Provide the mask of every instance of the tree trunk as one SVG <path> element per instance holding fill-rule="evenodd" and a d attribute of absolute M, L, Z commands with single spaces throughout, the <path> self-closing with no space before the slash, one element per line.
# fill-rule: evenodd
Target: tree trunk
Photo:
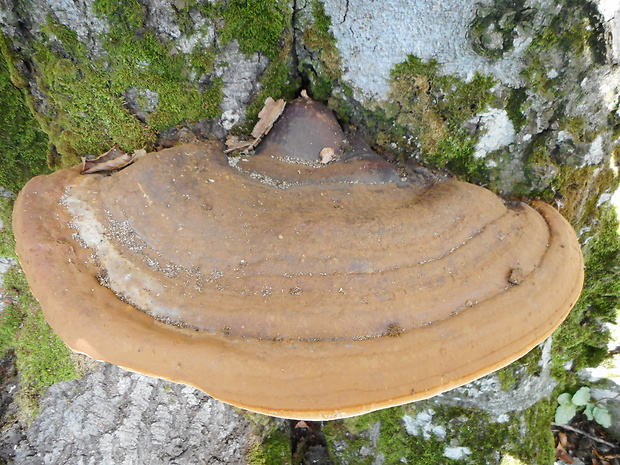
<path fill-rule="evenodd" d="M 11 91 L 24 98 L 39 128 L 35 153 L 10 148 L 24 143 L 24 132 L 16 131 L 6 140 L 0 138 L 2 158 L 0 185 L 16 190 L 34 172 L 42 169 L 41 155 L 53 169 L 76 164 L 81 156 L 99 155 L 116 143 L 126 152 L 141 148 L 153 150 L 184 142 L 249 132 L 266 97 L 293 99 L 303 90 L 332 108 L 343 125 L 358 132 L 380 153 L 407 170 L 432 169 L 486 186 L 509 200 L 539 197 L 553 204 L 574 224 L 586 259 L 586 288 L 580 301 L 555 336 L 512 366 L 434 399 L 323 425 L 334 463 L 441 463 L 447 458 L 460 458 L 466 463 L 499 463 L 506 453 L 530 463 L 552 463 L 554 451 L 551 429 L 556 395 L 583 382 L 577 373 L 585 367 L 598 365 L 607 354 L 605 323 L 613 320 L 620 300 L 620 259 L 615 216 L 609 201 L 617 185 L 617 160 L 620 154 L 620 9 L 614 2 L 577 0 L 456 0 L 403 2 L 398 0 L 264 0 L 211 2 L 206 0 L 77 0 L 69 3 L 46 0 L 0 0 L 1 44 Z M 204 424 L 199 432 L 170 422 L 157 431 L 158 416 L 167 406 L 142 410 L 114 463 L 132 460 L 150 463 L 173 463 L 215 463 L 226 455 L 226 463 L 286 463 L 291 457 L 287 426 L 278 420 L 229 413 L 228 452 L 215 448 L 209 457 L 182 452 L 170 446 L 170 440 L 186 441 L 195 432 L 217 443 L 222 423 Z M 115 388 L 94 376 L 49 390 L 26 438 L 17 447 L 16 463 L 31 463 L 33 453 L 45 459 L 61 455 L 66 463 L 78 462 L 78 457 L 102 457 L 100 447 L 111 430 L 93 428 L 88 434 L 99 440 L 78 441 L 79 432 L 88 424 L 88 411 L 136 407 L 135 389 L 122 392 L 123 375 Z M 82 405 L 83 416 L 65 416 L 58 400 L 83 403 L 83 389 L 95 389 L 97 405 Z M 174 387 L 171 396 L 185 406 L 197 392 Z M 5 115 L 4 128 L 16 119 Z M 248 450 L 244 457 L 237 455 L 239 446 Z M 202 407 L 214 401 L 199 398 Z M 152 384 L 165 391 L 167 384 Z"/>

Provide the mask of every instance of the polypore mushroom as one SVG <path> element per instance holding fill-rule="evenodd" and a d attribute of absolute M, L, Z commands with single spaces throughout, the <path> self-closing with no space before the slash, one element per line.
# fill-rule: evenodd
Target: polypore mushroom
<path fill-rule="evenodd" d="M 402 180 L 393 168 L 357 139 L 347 140 L 331 113 L 306 98 L 292 103 L 253 155 L 227 159 L 219 142 L 186 145 L 152 153 L 113 175 L 81 175 L 79 166 L 30 180 L 15 202 L 14 221 L 17 249 L 24 271 L 50 325 L 72 349 L 129 369 L 198 387 L 218 399 L 260 413 L 298 419 L 334 419 L 427 398 L 480 377 L 519 358 L 550 335 L 566 316 L 578 297 L 583 281 L 583 260 L 574 231 L 556 210 L 541 202 L 506 203 L 486 189 L 458 181 L 427 183 L 414 179 Z M 332 148 L 340 160 L 323 165 L 318 154 L 325 148 Z"/>

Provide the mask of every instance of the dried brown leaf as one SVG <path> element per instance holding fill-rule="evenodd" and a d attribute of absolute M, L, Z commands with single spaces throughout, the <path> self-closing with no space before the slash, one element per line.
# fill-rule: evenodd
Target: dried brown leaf
<path fill-rule="evenodd" d="M 282 98 L 276 101 L 272 98 L 268 97 L 263 108 L 258 114 L 259 120 L 253 129 L 251 135 L 256 139 L 260 139 L 269 132 L 275 122 L 280 117 L 285 107 L 286 103 Z"/>
<path fill-rule="evenodd" d="M 561 449 L 556 449 L 556 458 L 565 462 L 569 464 L 573 464 L 575 462 L 574 458 L 569 455 L 565 450 Z"/>
<path fill-rule="evenodd" d="M 276 101 L 271 97 L 267 97 L 264 106 L 258 114 L 259 120 L 256 124 L 251 133 L 253 140 L 245 141 L 241 141 L 235 136 L 229 136 L 226 141 L 227 148 L 223 153 L 228 153 L 239 150 L 249 151 L 253 149 L 259 144 L 262 139 L 271 129 L 284 110 L 286 103 L 282 98 Z"/>
<path fill-rule="evenodd" d="M 147 155 L 147 151 L 143 148 L 144 149 L 139 149 L 135 151 L 134 151 L 132 163 Z"/>
<path fill-rule="evenodd" d="M 133 162 L 138 157 L 144 156 L 147 152 L 143 149 L 138 150 L 132 154 L 124 152 L 116 145 L 107 152 L 93 160 L 88 160 L 84 157 L 82 157 L 82 167 L 81 174 L 89 174 L 123 168 Z"/>
<path fill-rule="evenodd" d="M 229 153 L 238 150 L 253 148 L 256 140 L 241 140 L 236 136 L 228 136 L 225 142 L 227 148 L 223 153 Z"/>
<path fill-rule="evenodd" d="M 568 440 L 567 436 L 564 432 L 560 431 L 559 433 L 558 431 L 558 436 L 559 448 L 560 446 L 564 449 L 570 448 L 572 445 Z"/>

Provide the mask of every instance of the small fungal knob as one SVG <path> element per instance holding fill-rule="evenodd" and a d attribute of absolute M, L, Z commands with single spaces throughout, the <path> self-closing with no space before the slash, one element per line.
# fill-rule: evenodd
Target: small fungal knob
<path fill-rule="evenodd" d="M 512 285 L 518 285 L 522 283 L 524 281 L 525 277 L 524 273 L 522 268 L 518 267 L 511 269 L 508 278 L 508 282 Z"/>
<path fill-rule="evenodd" d="M 327 147 L 322 149 L 319 155 L 321 163 L 323 164 L 327 164 L 333 161 L 335 157 L 335 153 L 334 149 L 330 147 Z"/>

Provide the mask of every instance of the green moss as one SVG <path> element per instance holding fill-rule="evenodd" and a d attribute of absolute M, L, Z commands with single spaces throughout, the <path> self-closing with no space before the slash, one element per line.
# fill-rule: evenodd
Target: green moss
<path fill-rule="evenodd" d="M 249 465 L 288 465 L 291 461 L 292 452 L 289 434 L 286 428 L 283 424 L 275 422 L 273 418 L 267 417 L 257 414 L 243 412 L 244 416 L 250 420 L 254 433 L 259 439 L 252 444 L 246 455 L 246 460 Z"/>
<path fill-rule="evenodd" d="M 107 18 L 113 26 L 110 32 L 110 40 L 117 41 L 125 39 L 131 40 L 136 30 L 143 26 L 144 18 L 144 7 L 136 0 L 95 0 L 93 3 L 93 11 L 96 15 Z"/>
<path fill-rule="evenodd" d="M 78 375 L 71 358 L 72 351 L 62 342 L 45 321 L 36 300 L 27 290 L 27 284 L 21 272 L 17 279 L 13 278 L 9 285 L 15 286 L 18 282 L 20 288 L 19 303 L 22 307 L 28 309 L 26 317 L 20 330 L 15 348 L 18 359 L 17 365 L 22 385 L 34 389 L 36 393 L 41 393 L 49 386 L 63 380 L 73 379 Z"/>
<path fill-rule="evenodd" d="M 433 464 L 442 463 L 448 464 L 457 462 L 444 457 L 445 444 L 436 439 L 425 440 L 421 438 L 407 434 L 404 428 L 402 417 L 402 410 L 399 408 L 385 409 L 375 413 L 373 418 L 381 422 L 381 433 L 379 437 L 378 445 L 379 450 L 385 457 L 387 463 L 397 463 L 404 457 L 408 463 Z"/>
<path fill-rule="evenodd" d="M 171 5 L 174 11 L 175 20 L 183 34 L 189 35 L 197 32 L 196 25 L 192 16 L 192 11 L 198 11 L 202 16 L 212 20 L 216 20 L 220 17 L 221 5 L 219 2 L 206 2 L 204 3 L 197 0 L 187 0 L 182 7 L 172 3 Z"/>
<path fill-rule="evenodd" d="M 380 431 L 376 439 L 376 447 L 375 452 L 383 455 L 386 463 L 401 463 L 402 459 L 409 463 L 422 465 L 459 463 L 444 457 L 444 452 L 447 444 L 439 438 L 433 437 L 427 440 L 420 436 L 411 435 L 406 432 L 403 419 L 404 414 L 416 415 L 413 405 L 386 409 L 345 420 L 340 423 L 340 439 L 348 444 L 347 448 L 336 457 L 343 461 L 338 463 L 374 463 L 374 456 L 360 457 L 359 451 L 363 445 L 372 450 L 374 447 L 367 431 L 374 426 L 380 424 Z M 436 424 L 444 424 L 448 414 Z M 329 431 L 326 424 L 325 432 Z"/>
<path fill-rule="evenodd" d="M 25 309 L 17 302 L 9 302 L 0 316 L 0 355 L 4 355 L 12 346 L 26 317 Z M 3 287 L 8 296 L 19 298 L 19 290 L 14 284 L 18 284 L 17 267 L 5 274 Z"/>
<path fill-rule="evenodd" d="M 46 162 L 48 147 L 48 141 L 46 135 L 40 129 L 26 104 L 24 95 L 21 90 L 14 86 L 10 78 L 10 71 L 4 56 L 0 55 L 0 107 L 2 111 L 0 115 L 0 126 L 2 130 L 0 134 L 0 152 L 2 160 L 0 167 L 0 186 L 16 193 L 32 176 L 47 172 Z"/>
<path fill-rule="evenodd" d="M 362 457 L 360 453 L 361 448 L 370 446 L 370 441 L 367 437 L 359 436 L 361 431 L 356 429 L 352 424 L 357 417 L 347 419 L 331 421 L 324 423 L 323 431 L 327 440 L 332 458 L 335 464 L 347 464 L 372 465 L 375 459 L 371 456 Z"/>
<path fill-rule="evenodd" d="M 38 400 L 47 387 L 59 381 L 75 378 L 77 371 L 70 357 L 71 352 L 44 321 L 39 305 L 31 293 L 24 274 L 16 264 L 4 276 L 3 288 L 5 308 L 0 314 L 0 355 L 12 349 L 16 352 L 20 384 L 19 403 L 27 418 L 32 418 L 38 409 Z M 9 81 L 9 69 L 3 57 L 0 57 L 0 99 L 3 111 L 0 116 L 3 129 L 0 139 L 0 151 L 2 158 L 0 169 L 0 185 L 17 193 L 32 176 L 48 172 L 46 161 L 48 146 L 47 139 L 37 125 L 25 102 L 25 96 Z M 0 230 L 0 256 L 16 259 L 11 222 L 13 203 L 11 199 L 0 197 L 0 216 L 3 226 Z"/>
<path fill-rule="evenodd" d="M 291 74 L 291 66 L 289 62 L 288 53 L 285 48 L 267 67 L 260 80 L 262 88 L 254 98 L 252 103 L 247 109 L 246 114 L 248 121 L 247 126 L 238 128 L 238 131 L 247 133 L 251 131 L 250 127 L 257 121 L 258 114 L 263 107 L 267 97 L 271 97 L 275 99 L 283 98 L 287 101 L 293 100 L 300 86 L 300 81 Z"/>
<path fill-rule="evenodd" d="M 340 56 L 335 39 L 329 30 L 331 26 L 331 19 L 325 12 L 323 3 L 318 0 L 313 0 L 312 5 L 313 22 L 305 28 L 303 39 L 304 45 L 311 53 L 314 59 L 301 63 L 299 70 L 308 82 L 308 90 L 313 98 L 326 103 L 332 95 L 335 86 L 337 86 L 341 75 L 340 68 Z"/>
<path fill-rule="evenodd" d="M 456 439 L 461 446 L 469 448 L 471 453 L 466 462 L 472 464 L 485 464 L 495 462 L 498 451 L 511 454 L 530 464 L 549 464 L 553 462 L 555 448 L 551 431 L 549 426 L 553 417 L 553 409 L 547 400 L 543 400 L 538 404 L 513 417 L 507 423 L 494 423 L 491 416 L 485 412 L 457 407 L 439 409 L 434 419 L 441 423 L 447 425 L 447 437 Z"/>
<path fill-rule="evenodd" d="M 219 116 L 223 85 L 221 79 L 213 75 L 213 65 L 217 50 L 199 45 L 190 53 L 182 53 L 170 43 L 165 43 L 146 27 L 144 7 L 136 0 L 96 0 L 93 5 L 94 13 L 106 18 L 110 25 L 109 32 L 99 38 L 105 52 L 96 58 L 79 40 L 75 32 L 63 26 L 52 15 L 42 29 L 43 40 L 33 44 L 27 55 L 32 62 L 37 84 L 45 98 L 44 104 L 31 97 L 33 107 L 39 108 L 36 117 L 62 159 L 55 166 L 66 166 L 78 162 L 78 156 L 101 153 L 115 144 L 128 151 L 143 147 L 152 148 L 158 133 L 169 128 Z M 288 2 L 277 0 L 265 0 L 217 2 L 206 5 L 191 0 L 184 7 L 175 9 L 175 19 L 185 33 L 196 32 L 190 13 L 195 9 L 210 20 L 210 27 L 215 26 L 222 44 L 234 39 L 239 41 L 242 53 L 260 52 L 272 59 L 262 79 L 263 90 L 257 98 L 255 107 L 261 106 L 266 96 L 291 98 L 299 86 L 290 76 L 290 39 L 287 34 L 291 13 Z M 139 115 L 132 115 L 125 100 L 128 89 L 138 95 Z M 150 101 L 140 101 L 140 95 L 149 95 Z M 259 111 L 253 107 L 249 113 L 251 117 Z"/>
<path fill-rule="evenodd" d="M 518 379 L 514 363 L 510 365 L 495 372 L 495 374 L 499 380 L 502 391 L 506 391 L 515 386 Z"/>
<path fill-rule="evenodd" d="M 198 78 L 213 71 L 214 50 L 198 47 L 190 54 L 180 53 L 158 39 L 153 32 L 144 29 L 143 7 L 136 1 L 111 2 L 106 0 L 97 0 L 93 7 L 95 12 L 106 17 L 110 24 L 110 33 L 102 38 L 105 54 L 94 59 L 74 31 L 67 28 L 51 17 L 42 29 L 43 41 L 33 44 L 31 57 L 38 86 L 45 96 L 45 110 L 36 113 L 36 117 L 62 159 L 55 165 L 64 166 L 75 163 L 80 155 L 102 153 L 115 143 L 128 151 L 143 147 L 151 148 L 158 132 L 173 126 L 215 117 L 219 114 L 219 103 L 222 97 L 222 81 L 214 77 L 208 85 L 199 84 Z M 146 110 L 146 122 L 141 121 L 129 112 L 124 95 L 129 88 L 156 96 L 154 107 Z"/>
<path fill-rule="evenodd" d="M 535 10 L 524 7 L 525 0 L 496 0 L 494 4 L 477 7 L 476 15 L 471 24 L 469 35 L 474 51 L 483 56 L 493 59 L 499 59 L 507 52 L 514 48 L 515 30 L 517 26 L 523 29 L 530 28 L 532 20 L 535 16 Z"/>
<path fill-rule="evenodd" d="M 558 121 L 559 129 L 569 132 L 573 136 L 576 141 L 587 143 L 592 143 L 597 133 L 591 129 L 583 116 L 570 116 L 561 118 Z"/>
<path fill-rule="evenodd" d="M 495 372 L 494 374 L 497 378 L 499 380 L 502 391 L 507 391 L 515 387 L 518 380 L 523 378 L 524 375 L 531 377 L 540 376 L 541 369 L 542 351 L 541 347 L 537 346 L 527 354 L 516 362 L 509 365 Z"/>
<path fill-rule="evenodd" d="M 442 75 L 437 62 L 433 60 L 427 63 L 411 55 L 406 61 L 395 66 L 392 72 L 392 85 L 390 95 L 395 114 L 386 113 L 385 123 L 381 123 L 385 139 L 396 142 L 404 153 L 413 152 L 423 162 L 436 167 L 447 168 L 471 181 L 485 182 L 488 177 L 483 161 L 474 157 L 475 137 L 463 129 L 463 124 L 488 106 L 494 100 L 490 90 L 494 82 L 491 77 L 477 74 L 468 82 L 451 75 Z"/>
<path fill-rule="evenodd" d="M 386 409 L 360 416 L 325 424 L 324 430 L 334 452 L 335 463 L 373 464 L 377 453 L 383 455 L 385 463 L 396 464 L 402 462 L 420 465 L 450 464 L 454 463 L 481 464 L 496 463 L 500 452 L 509 453 L 522 459 L 525 463 L 545 465 L 551 463 L 554 453 L 553 437 L 549 426 L 552 420 L 554 411 L 550 402 L 544 401 L 513 417 L 508 422 L 494 423 L 490 415 L 480 410 L 443 406 L 431 401 L 424 401 L 401 407 Z M 439 437 L 431 433 L 429 440 L 424 438 L 422 434 L 415 436 L 408 433 L 405 428 L 404 415 L 415 416 L 424 411 L 432 413 L 431 425 L 443 428 L 446 437 Z M 463 446 L 470 450 L 470 454 L 458 461 L 446 458 L 444 454 L 447 447 Z M 374 453 L 364 456 L 359 453 L 362 447 Z M 371 435 L 371 429 L 376 430 L 378 424 L 380 430 L 378 435 Z M 523 441 L 524 431 L 528 441 Z"/>
<path fill-rule="evenodd" d="M 609 339 L 609 331 L 603 328 L 603 323 L 613 323 L 617 316 L 616 309 L 620 307 L 620 237 L 618 233 L 618 221 L 613 207 L 609 205 L 601 206 L 599 218 L 591 225 L 588 242 L 583 247 L 585 263 L 585 280 L 582 294 L 566 320 L 554 334 L 554 375 L 570 385 L 570 375 L 586 367 L 597 366 L 608 356 L 607 343 Z M 568 361 L 572 362 L 571 372 L 566 372 L 563 366 Z"/>
<path fill-rule="evenodd" d="M 94 69 L 87 63 L 81 63 L 65 58 L 41 44 L 37 44 L 33 57 L 39 72 L 38 84 L 41 91 L 45 93 L 51 108 L 47 114 L 37 113 L 37 118 L 57 150 L 63 157 L 60 167 L 68 166 L 77 163 L 79 155 L 102 153 L 116 142 L 125 150 L 133 150 L 147 145 L 154 140 L 154 135 L 125 109 L 122 96 L 110 94 L 110 82 L 107 76 Z"/>
<path fill-rule="evenodd" d="M 534 49 L 570 53 L 577 57 L 589 51 L 596 63 L 605 63 L 606 45 L 605 46 L 604 28 L 601 15 L 594 3 L 582 0 L 567 0 L 540 35 L 535 38 L 529 48 Z"/>
<path fill-rule="evenodd" d="M 506 103 L 506 110 L 508 115 L 514 126 L 516 133 L 526 124 L 527 119 L 523 113 L 523 105 L 527 99 L 527 93 L 525 88 L 519 88 L 517 89 L 512 89 Z"/>
<path fill-rule="evenodd" d="M 576 77 L 573 85 L 568 85 L 567 79 L 551 78 L 549 72 L 556 67 L 563 70 L 563 75 L 569 75 L 574 71 L 579 72 L 581 76 L 585 75 L 586 69 L 594 64 L 604 64 L 606 59 L 606 46 L 603 22 L 600 14 L 593 3 L 581 0 L 567 0 L 562 7 L 540 34 L 536 35 L 529 46 L 525 59 L 527 66 L 522 73 L 529 83 L 531 88 L 552 101 L 556 99 L 556 106 L 561 106 L 562 99 L 569 99 L 574 98 L 573 94 L 578 88 L 581 78 Z M 562 64 L 557 64 L 559 58 Z"/>
<path fill-rule="evenodd" d="M 607 343 L 610 335 L 603 325 L 616 319 L 616 310 L 620 305 L 620 238 L 615 210 L 611 204 L 597 205 L 598 200 L 604 192 L 613 191 L 618 187 L 618 179 L 614 177 L 612 169 L 591 166 L 579 167 L 561 166 L 553 186 L 555 197 L 561 206 L 560 212 L 570 221 L 580 237 L 585 264 L 585 278 L 583 290 L 578 301 L 565 321 L 554 334 L 554 346 L 552 373 L 564 385 L 570 388 L 576 381 L 576 372 L 586 367 L 597 366 L 607 357 Z M 584 126 L 585 122 L 577 120 L 572 123 L 577 133 Z M 565 367 L 567 362 L 571 362 L 571 368 L 568 372 Z"/>
<path fill-rule="evenodd" d="M 12 228 L 11 219 L 13 203 L 11 199 L 0 197 L 0 220 L 3 226 L 0 230 L 0 257 L 7 257 L 16 258 L 15 249 L 15 242 Z"/>
<path fill-rule="evenodd" d="M 551 162 L 551 151 L 548 146 L 550 143 L 554 144 L 556 139 L 555 134 L 548 132 L 542 132 L 533 135 L 530 144 L 524 151 L 527 165 L 547 163 Z"/>
<path fill-rule="evenodd" d="M 609 113 L 607 118 L 607 122 L 612 131 L 611 140 L 617 140 L 620 136 L 620 101 L 615 106 Z"/>
<path fill-rule="evenodd" d="M 263 54 L 272 59 L 276 57 L 279 49 L 279 45 L 291 15 L 287 2 L 280 0 L 229 0 L 221 13 L 226 24 L 221 32 L 221 40 L 225 43 L 233 39 L 238 40 L 241 50 L 247 54 L 258 52 Z"/>
<path fill-rule="evenodd" d="M 115 95 L 120 95 L 130 87 L 134 86 L 140 89 L 147 89 L 158 94 L 158 108 L 146 116 L 146 123 L 150 131 L 155 133 L 178 124 L 216 117 L 220 114 L 219 106 L 222 96 L 221 90 L 222 82 L 215 77 L 208 88 L 200 90 L 197 82 L 193 81 L 190 75 L 194 72 L 198 77 L 202 74 L 212 72 L 213 61 L 215 56 L 212 50 L 198 48 L 190 55 L 177 54 L 171 55 L 168 47 L 159 40 L 152 33 L 148 32 L 140 40 L 117 44 L 110 52 L 111 59 L 107 65 L 113 67 L 109 77 L 110 92 Z"/>
<path fill-rule="evenodd" d="M 613 171 L 607 167 L 587 166 L 583 167 L 565 166 L 560 166 L 558 174 L 554 180 L 552 187 L 555 197 L 560 199 L 561 213 L 570 221 L 577 232 L 588 225 L 598 217 L 601 212 L 597 205 L 599 197 L 607 191 L 615 191 L 620 180 L 614 176 Z"/>
<path fill-rule="evenodd" d="M 247 458 L 249 465 L 285 465 L 290 463 L 290 441 L 287 435 L 280 433 L 274 433 L 267 437 L 260 443 L 254 443 L 251 447 L 248 453 Z"/>
<path fill-rule="evenodd" d="M 510 436 L 513 440 L 511 449 L 507 451 L 526 463 L 543 465 L 554 464 L 555 452 L 555 445 L 553 435 L 550 426 L 553 420 L 555 411 L 555 398 L 552 400 L 548 399 L 542 400 L 533 406 L 518 415 L 509 428 L 509 432 Z M 527 432 L 526 436 L 524 436 L 522 426 L 524 426 Z M 523 441 L 524 437 L 528 439 Z"/>

